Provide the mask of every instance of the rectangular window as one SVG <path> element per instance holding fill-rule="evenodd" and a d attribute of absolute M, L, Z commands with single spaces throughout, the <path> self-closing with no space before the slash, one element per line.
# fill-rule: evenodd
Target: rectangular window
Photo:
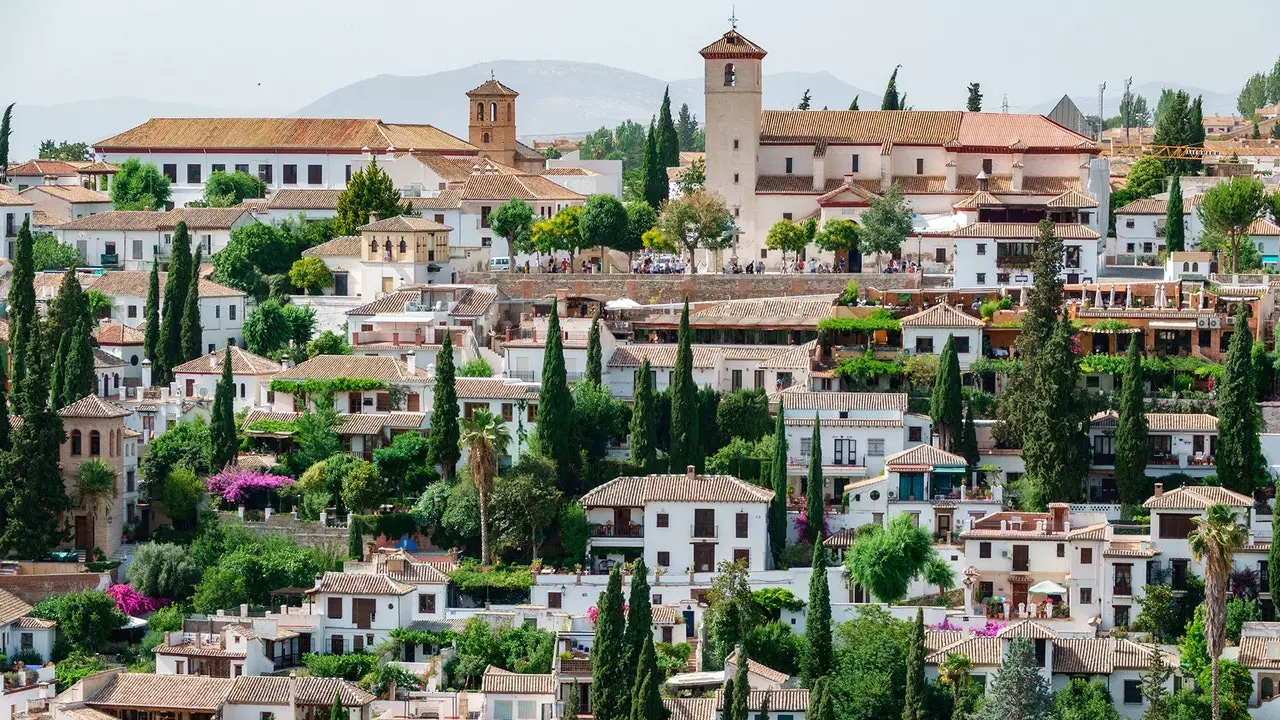
<path fill-rule="evenodd" d="M 787 221 L 791 221 L 793 218 L 793 214 L 789 212 L 784 212 L 782 215 L 782 219 Z"/>
<path fill-rule="evenodd" d="M 531 404 L 527 406 L 527 422 L 537 422 L 537 410 L 538 406 L 535 404 Z"/>
<path fill-rule="evenodd" d="M 931 337 L 916 337 L 915 349 L 918 354 L 932 354 L 934 351 L 934 339 Z"/>
<path fill-rule="evenodd" d="M 670 567 L 670 553 L 667 551 L 659 551 L 657 554 L 657 561 L 659 566 L 664 567 Z"/>
<path fill-rule="evenodd" d="M 1188 559 L 1171 559 L 1172 578 L 1171 576 L 1171 586 L 1174 590 L 1181 591 L 1185 591 L 1188 577 Z"/>
<path fill-rule="evenodd" d="M 185 674 L 185 661 L 179 660 L 175 662 L 175 674 L 180 675 Z"/>
<path fill-rule="evenodd" d="M 282 166 L 282 178 L 283 184 L 290 185 L 297 184 L 297 164 L 286 164 Z"/>
<path fill-rule="evenodd" d="M 1080 564 L 1092 564 L 1093 558 L 1093 549 L 1091 548 L 1085 547 L 1080 549 Z"/>
<path fill-rule="evenodd" d="M 806 457 L 810 455 L 812 451 L 811 447 L 812 443 L 812 438 L 808 437 L 805 437 L 800 439 L 800 454 L 802 457 Z"/>
<path fill-rule="evenodd" d="M 228 318 L 231 320 L 235 320 L 237 316 L 237 306 L 233 304 L 228 306 Z"/>
<path fill-rule="evenodd" d="M 220 305 L 216 305 L 214 306 L 215 312 L 215 318 L 220 318 L 220 313 L 221 307 Z"/>
<path fill-rule="evenodd" d="M 979 558 L 991 558 L 992 546 L 990 542 L 979 542 Z"/>
<path fill-rule="evenodd" d="M 1061 558 L 1065 557 L 1065 543 L 1057 543 L 1056 550 L 1056 556 Z"/>
<path fill-rule="evenodd" d="M 742 389 L 743 375 L 743 371 L 740 369 L 735 369 L 731 371 L 731 388 L 734 393 Z"/>
<path fill-rule="evenodd" d="M 33 649 L 34 643 L 34 637 L 33 633 L 27 632 L 22 632 L 20 635 L 20 645 L 21 649 L 28 650 Z"/>
<path fill-rule="evenodd" d="M 867 455 L 873 457 L 884 457 L 884 439 L 869 439 L 868 444 Z"/>
<path fill-rule="evenodd" d="M 947 262 L 946 251 L 945 247 L 939 247 L 935 249 L 935 262 L 941 264 Z"/>
<path fill-rule="evenodd" d="M 1123 700 L 1124 704 L 1142 704 L 1144 700 L 1142 693 L 1142 680 L 1124 680 L 1124 693 Z"/>
<path fill-rule="evenodd" d="M 343 603 L 341 598 L 337 597 L 330 597 L 327 602 L 327 617 L 331 619 L 340 619 L 343 614 Z"/>
<path fill-rule="evenodd" d="M 665 528 L 669 527 L 669 515 L 666 513 L 658 513 L 655 518 L 656 522 L 656 527 L 661 528 Z"/>
<path fill-rule="evenodd" d="M 548 609 L 560 609 L 562 606 L 562 592 L 548 592 Z"/>
<path fill-rule="evenodd" d="M 172 163 L 163 164 L 162 169 L 162 173 L 169 179 L 171 183 L 176 183 L 178 179 L 177 176 L 177 165 Z"/>
<path fill-rule="evenodd" d="M 740 176 L 739 173 L 734 173 L 733 176 L 733 180 L 734 184 L 739 184 L 740 180 Z"/>
<path fill-rule="evenodd" d="M 1114 608 L 1114 625 L 1118 627 L 1123 627 L 1127 628 L 1130 622 L 1130 607 L 1126 605 L 1116 605 Z"/>
<path fill-rule="evenodd" d="M 201 181 L 201 164 L 188 164 L 186 172 L 188 184 L 199 184 Z"/>
<path fill-rule="evenodd" d="M 976 283 L 979 285 L 986 285 L 986 273 L 976 273 Z"/>
<path fill-rule="evenodd" d="M 270 164 L 258 164 L 258 175 L 260 180 L 269 185 L 273 183 L 273 166 Z"/>
<path fill-rule="evenodd" d="M 1079 590 L 1079 602 L 1082 604 L 1092 604 L 1092 589 L 1090 588 L 1081 587 Z"/>
<path fill-rule="evenodd" d="M 993 171 L 993 159 L 987 158 L 982 160 L 982 171 L 987 174 L 991 175 Z"/>
<path fill-rule="evenodd" d="M 740 144 L 739 139 L 735 138 L 733 141 L 733 148 L 734 150 L 738 150 L 740 146 Z"/>
<path fill-rule="evenodd" d="M 735 522 L 736 538 L 744 539 L 748 537 L 749 515 L 746 513 L 736 513 Z"/>
<path fill-rule="evenodd" d="M 707 508 L 695 508 L 693 535 L 694 537 L 705 538 L 716 537 L 715 510 Z"/>
<path fill-rule="evenodd" d="M 859 172 L 859 164 L 860 156 L 857 154 L 853 154 L 852 157 L 851 168 L 851 172 L 855 174 Z"/>
<path fill-rule="evenodd" d="M 844 461 L 845 439 L 838 438 L 834 440 L 833 465 L 844 465 Z"/>
<path fill-rule="evenodd" d="M 662 642 L 672 645 L 673 639 L 673 628 L 670 626 L 662 626 L 661 631 Z"/>
<path fill-rule="evenodd" d="M 495 720 L 514 720 L 513 711 L 513 701 L 509 700 L 496 700 L 494 704 L 494 716 Z"/>
<path fill-rule="evenodd" d="M 323 184 L 323 166 L 318 164 L 310 164 L 308 167 L 308 184 L 315 185 Z"/>
<path fill-rule="evenodd" d="M 234 164 L 234 171 L 240 173 L 249 174 L 249 164 Z"/>
<path fill-rule="evenodd" d="M 1194 528 L 1192 515 L 1185 515 L 1160 513 L 1157 520 L 1159 527 L 1158 536 L 1162 539 L 1186 539 Z"/>
<path fill-rule="evenodd" d="M 737 563 L 740 562 L 749 568 L 750 564 L 750 549 L 733 549 L 733 562 Z"/>
<path fill-rule="evenodd" d="M 475 411 L 479 409 L 489 409 L 488 403 L 470 402 L 464 404 L 464 417 L 469 420 L 473 418 Z"/>
<path fill-rule="evenodd" d="M 509 422 L 513 421 L 514 411 L 514 405 L 511 403 L 502 403 L 502 416 L 504 421 Z"/>
<path fill-rule="evenodd" d="M 1128 229 L 1133 229 L 1135 226 L 1135 219 L 1127 219 L 1125 222 L 1125 227 Z"/>
<path fill-rule="evenodd" d="M 787 157 L 785 160 L 785 174 L 793 174 L 793 158 Z"/>
<path fill-rule="evenodd" d="M 137 305 L 129 305 L 127 308 L 127 318 L 137 318 Z"/>
<path fill-rule="evenodd" d="M 954 347 L 956 352 L 961 354 L 970 352 L 970 338 L 966 336 L 961 336 L 957 337 L 954 337 Z"/>
<path fill-rule="evenodd" d="M 1014 545 L 1012 548 L 1012 567 L 1014 571 L 1029 571 L 1029 545 Z"/>
<path fill-rule="evenodd" d="M 436 611 L 436 594 L 419 594 L 418 599 L 418 613 L 434 614 Z"/>
<path fill-rule="evenodd" d="M 480 222 L 482 228 L 490 228 L 489 216 L 492 209 L 490 206 L 481 206 L 481 215 Z"/>
<path fill-rule="evenodd" d="M 980 256 L 986 256 L 987 245 L 984 243 L 978 243 L 976 246 L 976 254 Z"/>
<path fill-rule="evenodd" d="M 923 428 L 919 426 L 912 426 L 908 428 L 908 438 L 910 442 L 922 442 L 922 434 Z"/>
<path fill-rule="evenodd" d="M 214 163 L 211 166 L 211 173 L 216 172 L 225 172 L 226 168 L 226 164 Z"/>
<path fill-rule="evenodd" d="M 345 167 L 344 181 L 349 184 L 351 180 L 352 174 L 352 166 L 348 163 Z"/>
<path fill-rule="evenodd" d="M 924 158 L 916 158 L 916 175 L 924 175 Z"/>
<path fill-rule="evenodd" d="M 754 384 L 754 388 L 758 390 L 764 387 L 765 374 L 763 370 L 755 370 L 753 376 Z"/>

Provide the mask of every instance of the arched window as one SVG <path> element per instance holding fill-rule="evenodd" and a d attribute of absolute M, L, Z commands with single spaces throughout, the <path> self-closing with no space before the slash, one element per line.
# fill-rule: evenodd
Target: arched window
<path fill-rule="evenodd" d="M 89 437 L 89 455 L 96 457 L 101 455 L 101 439 L 100 432 L 96 430 L 91 430 Z"/>
<path fill-rule="evenodd" d="M 407 250 L 407 244 L 405 240 L 401 239 L 399 246 L 399 253 L 404 254 Z"/>
<path fill-rule="evenodd" d="M 736 85 L 736 73 L 734 63 L 726 63 L 724 71 L 724 86 L 731 87 Z"/>
<path fill-rule="evenodd" d="M 1184 262 L 1183 265 L 1183 270 L 1184 272 L 1188 272 L 1190 267 L 1190 265 L 1188 262 Z"/>
<path fill-rule="evenodd" d="M 391 240 L 387 239 L 384 244 L 384 251 L 389 254 L 392 250 L 392 245 Z"/>
<path fill-rule="evenodd" d="M 486 132 L 482 134 L 482 143 L 486 144 L 490 143 L 490 133 Z"/>
<path fill-rule="evenodd" d="M 490 102 L 490 121 L 497 121 L 497 102 Z"/>
<path fill-rule="evenodd" d="M 477 114 L 476 119 L 482 121 L 484 120 L 484 102 L 477 102 Z"/>
<path fill-rule="evenodd" d="M 78 456 L 82 454 L 82 432 L 78 429 L 73 429 L 70 434 L 70 454 L 74 456 Z"/>
<path fill-rule="evenodd" d="M 376 239 L 371 239 L 370 244 L 370 251 L 376 253 L 377 249 L 377 244 Z"/>
<path fill-rule="evenodd" d="M 505 107 L 506 111 L 506 121 L 511 123 L 512 119 L 512 103 L 506 103 Z"/>
<path fill-rule="evenodd" d="M 1263 677 L 1261 680 L 1261 696 L 1263 700 L 1270 699 L 1274 694 L 1274 682 L 1272 678 L 1268 677 Z"/>
<path fill-rule="evenodd" d="M 1194 263 L 1192 263 L 1192 272 L 1198 272 L 1198 262 Z"/>
<path fill-rule="evenodd" d="M 240 398 L 244 399 L 246 396 L 246 387 L 245 383 L 240 383 Z"/>

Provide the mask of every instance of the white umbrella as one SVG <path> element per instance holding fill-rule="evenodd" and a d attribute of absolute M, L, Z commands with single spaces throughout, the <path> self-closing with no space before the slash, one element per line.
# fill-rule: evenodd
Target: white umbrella
<path fill-rule="evenodd" d="M 1108 301 L 1108 306 L 1114 306 L 1115 302 L 1115 288 L 1114 284 L 1110 286 L 1109 298 Z"/>
<path fill-rule="evenodd" d="M 1094 303 L 1095 307 L 1102 307 L 1102 293 L 1100 285 L 1095 285 L 1095 294 Z"/>
<path fill-rule="evenodd" d="M 1066 588 L 1052 581 L 1046 580 L 1035 584 L 1028 589 L 1028 593 L 1032 594 L 1051 595 L 1065 595 L 1068 591 Z"/>

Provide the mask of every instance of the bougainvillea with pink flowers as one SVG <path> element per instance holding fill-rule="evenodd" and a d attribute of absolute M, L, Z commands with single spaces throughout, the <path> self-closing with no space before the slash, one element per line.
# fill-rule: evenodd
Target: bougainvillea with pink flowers
<path fill-rule="evenodd" d="M 271 474 L 261 470 L 236 468 L 228 466 L 220 472 L 208 478 L 206 484 L 209 494 L 235 504 L 241 503 L 251 494 L 263 491 L 276 491 L 283 486 L 290 485 L 294 482 L 293 478 Z"/>
<path fill-rule="evenodd" d="M 111 586 L 104 592 L 115 601 L 117 609 L 129 616 L 140 616 L 154 611 L 169 604 L 169 600 L 162 598 L 151 597 L 140 593 L 127 584 L 116 584 Z"/>
<path fill-rule="evenodd" d="M 993 620 L 989 620 L 983 627 L 974 629 L 973 634 L 977 637 L 994 637 L 1005 627 L 1005 623 Z"/>
<path fill-rule="evenodd" d="M 930 630 L 941 631 L 959 631 L 964 629 L 962 627 L 951 622 L 949 618 L 945 618 L 941 623 L 933 624 L 928 626 Z"/>
<path fill-rule="evenodd" d="M 808 536 L 807 523 L 808 525 L 807 514 L 806 510 L 801 510 L 793 522 L 798 532 L 799 537 L 804 538 Z M 830 537 L 831 534 L 829 526 L 828 518 L 824 515 L 822 522 L 822 538 Z"/>

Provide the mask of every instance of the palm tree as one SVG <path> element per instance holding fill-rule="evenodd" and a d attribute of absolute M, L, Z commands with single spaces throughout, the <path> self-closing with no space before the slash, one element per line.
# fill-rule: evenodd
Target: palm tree
<path fill-rule="evenodd" d="M 96 521 L 99 511 L 109 511 L 116 494 L 116 482 L 117 476 L 115 470 L 100 459 L 92 459 L 82 464 L 77 471 L 75 479 L 75 491 L 79 506 L 87 512 L 91 520 L 91 537 L 96 538 Z"/>
<path fill-rule="evenodd" d="M 503 421 L 487 409 L 476 409 L 470 418 L 461 419 L 460 447 L 468 451 L 468 468 L 479 497 L 481 542 L 481 562 L 486 565 L 490 560 L 490 544 L 488 532 L 488 504 L 497 470 L 498 458 L 506 454 L 511 435 Z"/>
<path fill-rule="evenodd" d="M 1205 637 L 1207 649 L 1211 658 L 1212 676 L 1212 719 L 1220 719 L 1219 686 L 1219 663 L 1225 641 L 1225 615 L 1227 580 L 1232 567 L 1233 554 L 1244 546 L 1248 539 L 1247 529 L 1237 521 L 1236 513 L 1220 502 L 1209 507 L 1204 517 L 1193 518 L 1195 529 L 1188 535 L 1188 543 L 1196 560 L 1205 566 L 1204 579 Z"/>
<path fill-rule="evenodd" d="M 924 579 L 927 583 L 938 587 L 940 597 L 955 587 L 955 578 L 954 573 L 949 563 L 936 554 L 924 566 L 922 573 Z"/>
<path fill-rule="evenodd" d="M 969 657 L 962 653 L 948 653 L 943 663 L 939 665 L 939 682 L 944 685 L 951 685 L 953 700 L 953 715 L 965 716 L 960 708 L 960 694 L 969 681 L 972 668 L 972 663 Z"/>

